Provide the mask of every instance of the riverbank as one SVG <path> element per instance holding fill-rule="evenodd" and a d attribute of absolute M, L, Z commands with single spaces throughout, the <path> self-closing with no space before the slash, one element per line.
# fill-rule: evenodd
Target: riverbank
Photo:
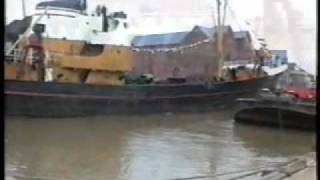
<path fill-rule="evenodd" d="M 262 176 L 261 179 L 266 180 L 316 180 L 316 158 L 315 153 L 311 153 L 304 156 L 297 158 L 294 159 L 289 163 L 286 166 L 278 168 L 278 169 L 273 171 L 272 173 L 268 173 L 266 176 Z"/>
<path fill-rule="evenodd" d="M 317 179 L 316 174 L 316 166 L 312 166 L 314 167 L 309 167 L 295 174 L 288 178 L 284 179 L 285 180 L 315 180 Z"/>
<path fill-rule="evenodd" d="M 289 177 L 283 180 L 315 180 L 317 179 L 316 166 L 316 156 L 314 152 L 313 154 L 309 155 L 307 155 L 305 161 L 306 159 L 306 168 L 301 170 Z"/>

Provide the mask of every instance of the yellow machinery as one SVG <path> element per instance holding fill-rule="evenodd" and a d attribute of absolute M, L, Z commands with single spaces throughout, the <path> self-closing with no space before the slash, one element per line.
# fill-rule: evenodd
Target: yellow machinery
<path fill-rule="evenodd" d="M 124 74 L 132 70 L 132 51 L 129 47 L 100 45 L 100 53 L 91 53 L 90 48 L 88 50 L 89 45 L 81 41 L 75 41 L 52 39 L 45 39 L 43 44 L 44 48 L 47 52 L 46 63 L 46 68 L 51 68 L 52 72 L 53 80 L 57 82 L 76 83 L 96 84 L 107 85 L 124 85 Z M 6 71 L 5 76 L 6 79 L 15 79 L 36 81 L 40 79 L 30 70 L 30 66 L 25 62 L 14 62 L 10 63 L 5 63 L 5 67 Z M 22 74 L 18 75 L 21 70 Z"/>

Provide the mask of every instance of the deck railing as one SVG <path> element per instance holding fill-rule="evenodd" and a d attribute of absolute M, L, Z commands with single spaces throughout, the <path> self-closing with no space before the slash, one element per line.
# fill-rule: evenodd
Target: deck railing
<path fill-rule="evenodd" d="M 20 50 L 15 49 L 10 51 L 12 52 L 9 54 L 5 54 L 5 61 L 10 61 L 17 62 L 25 60 L 25 61 L 29 61 L 31 62 L 35 60 L 35 56 L 33 55 L 28 53 L 27 56 L 25 53 L 27 52 Z"/>

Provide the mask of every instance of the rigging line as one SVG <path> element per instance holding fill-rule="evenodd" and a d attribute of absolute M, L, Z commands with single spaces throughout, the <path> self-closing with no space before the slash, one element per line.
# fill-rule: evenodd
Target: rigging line
<path fill-rule="evenodd" d="M 223 10 L 224 12 L 222 20 L 222 26 L 226 25 L 225 24 L 227 12 L 227 9 L 226 11 L 228 4 L 228 0 L 224 0 L 224 6 Z"/>
<path fill-rule="evenodd" d="M 229 4 L 228 3 L 228 8 L 231 13 L 232 18 L 234 19 L 238 26 L 240 30 L 240 31 L 244 30 L 243 26 L 241 25 L 237 17 L 236 18 L 236 14 L 235 12 Z M 251 25 L 249 29 L 248 27 L 248 31 L 253 35 L 252 37 L 253 41 L 258 41 L 258 34 L 251 29 Z"/>
<path fill-rule="evenodd" d="M 213 27 L 217 26 L 217 21 L 213 10 L 212 15 L 212 19 Z"/>
<path fill-rule="evenodd" d="M 243 29 L 236 16 L 236 15 L 235 11 L 231 8 L 230 4 L 228 2 L 227 7 L 229 10 L 233 19 L 234 19 L 238 26 L 241 31 L 243 30 Z"/>
<path fill-rule="evenodd" d="M 213 5 L 211 8 L 211 14 L 213 27 L 217 26 L 217 18 L 215 14 L 215 8 Z"/>
<path fill-rule="evenodd" d="M 237 19 L 234 12 L 230 7 L 229 5 L 228 8 L 231 13 L 231 15 L 233 19 L 234 20 L 241 31 L 243 30 L 243 27 L 242 26 Z"/>

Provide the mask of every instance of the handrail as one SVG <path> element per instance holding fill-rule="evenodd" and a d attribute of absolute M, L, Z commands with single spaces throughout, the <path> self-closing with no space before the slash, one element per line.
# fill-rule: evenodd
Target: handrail
<path fill-rule="evenodd" d="M 26 37 L 27 35 L 31 30 L 34 24 L 35 24 L 41 20 L 43 16 L 47 13 L 47 8 L 44 13 L 45 14 L 43 14 L 40 16 L 38 18 L 35 22 L 30 24 L 30 25 L 27 29 L 23 34 L 24 35 L 20 36 L 18 40 L 7 50 L 6 55 L 9 55 L 12 50 L 14 50 L 14 49 L 22 40 L 22 39 Z"/>
<path fill-rule="evenodd" d="M 12 60 L 14 61 L 18 59 L 21 59 L 23 57 L 27 59 L 32 60 L 34 59 L 34 56 L 29 54 L 27 54 L 24 56 L 23 52 L 25 51 L 21 50 L 14 49 L 13 51 L 12 49 L 13 53 L 14 54 L 6 54 L 5 57 L 10 58 L 14 59 Z"/>

